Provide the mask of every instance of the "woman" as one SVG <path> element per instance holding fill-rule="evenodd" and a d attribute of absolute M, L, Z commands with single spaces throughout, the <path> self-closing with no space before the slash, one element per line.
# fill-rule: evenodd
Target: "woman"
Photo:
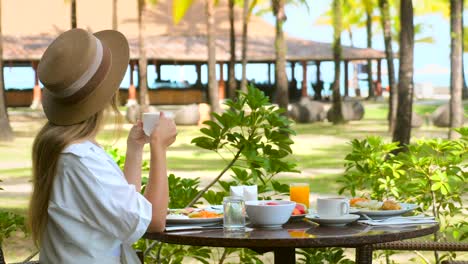
<path fill-rule="evenodd" d="M 96 135 L 103 125 L 103 112 L 110 104 L 117 112 L 116 93 L 125 73 L 129 60 L 129 48 L 125 37 L 117 31 L 107 30 L 93 34 L 81 29 L 73 29 L 60 35 L 46 50 L 38 66 L 39 78 L 44 85 L 43 106 L 48 121 L 37 135 L 33 147 L 33 178 L 34 188 L 30 205 L 30 219 L 33 238 L 40 249 L 40 263 L 138 263 L 138 259 L 131 247 L 146 231 L 159 232 L 164 231 L 168 200 L 168 186 L 166 174 L 166 149 L 175 141 L 176 133 L 174 122 L 161 114 L 160 121 L 149 137 L 144 135 L 141 122 L 132 127 L 128 137 L 126 159 L 123 173 L 96 141 Z M 149 179 L 144 196 L 140 194 L 142 155 L 144 143 L 149 143 L 151 156 Z"/>

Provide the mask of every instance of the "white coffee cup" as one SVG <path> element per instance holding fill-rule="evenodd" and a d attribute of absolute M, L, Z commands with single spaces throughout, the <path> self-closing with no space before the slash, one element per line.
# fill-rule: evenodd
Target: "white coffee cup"
<path fill-rule="evenodd" d="M 159 124 L 160 112 L 149 112 L 147 113 L 143 113 L 143 117 L 142 119 L 143 123 L 143 127 L 144 133 L 148 136 L 151 134 L 154 128 L 155 127 Z M 164 116 L 172 119 L 174 115 L 173 114 L 172 112 L 164 112 Z"/>
<path fill-rule="evenodd" d="M 334 197 L 330 198 L 318 198 L 317 201 L 317 213 L 319 217 L 338 217 L 349 214 L 349 201 L 347 198 L 341 197 Z"/>

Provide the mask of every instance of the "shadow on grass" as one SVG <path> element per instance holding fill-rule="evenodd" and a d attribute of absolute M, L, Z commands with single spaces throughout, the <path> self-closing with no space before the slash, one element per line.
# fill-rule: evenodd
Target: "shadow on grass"
<path fill-rule="evenodd" d="M 388 136 L 388 133 L 386 125 L 380 124 L 373 124 L 374 129 L 369 128 L 369 124 L 365 121 L 355 121 L 347 124 L 341 125 L 335 125 L 326 122 L 310 124 L 297 124 L 292 128 L 296 130 L 298 135 L 307 135 L 322 136 L 326 135 L 340 138 L 350 140 L 356 138 L 363 138 L 370 135 L 383 136 L 383 137 Z"/>
<path fill-rule="evenodd" d="M 344 158 L 350 151 L 352 147 L 348 144 L 343 145 L 336 145 L 329 148 L 325 148 L 315 149 L 314 153 L 308 154 L 295 154 L 289 159 L 297 163 L 299 169 L 312 168 L 342 168 L 344 163 Z"/>
<path fill-rule="evenodd" d="M 2 180 L 13 178 L 30 178 L 32 173 L 31 168 L 32 167 L 24 167 L 20 168 L 12 168 L 0 169 L 0 173 Z"/>
<path fill-rule="evenodd" d="M 203 171 L 220 171 L 226 166 L 227 162 L 219 158 L 211 158 L 189 157 L 168 157 L 168 162 L 170 169 L 185 171 L 196 171 L 198 170 Z"/>

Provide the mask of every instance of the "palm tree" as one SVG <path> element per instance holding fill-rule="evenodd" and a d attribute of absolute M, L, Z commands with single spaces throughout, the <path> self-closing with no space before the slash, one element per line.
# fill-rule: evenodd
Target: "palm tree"
<path fill-rule="evenodd" d="M 139 76 L 138 81 L 139 92 L 140 98 L 140 104 L 142 112 L 146 112 L 148 110 L 149 100 L 147 90 L 148 89 L 147 84 L 147 66 L 146 51 L 144 41 L 144 25 L 142 19 L 143 11 L 146 4 L 145 0 L 138 0 L 138 29 L 139 49 L 138 72 Z"/>
<path fill-rule="evenodd" d="M 215 33 L 214 1 L 216 0 L 205 0 L 205 8 L 207 23 L 207 37 L 208 59 L 208 88 L 209 102 L 211 106 L 211 111 L 217 113 L 221 111 L 219 103 L 218 93 L 218 89 L 216 77 L 216 59 Z M 177 24 L 184 16 L 186 12 L 193 2 L 190 0 L 180 0 L 173 4 L 173 13 L 174 23 Z"/>
<path fill-rule="evenodd" d="M 460 135 L 452 129 L 460 127 L 463 125 L 463 117 L 462 92 L 463 84 L 462 61 L 462 47 L 463 43 L 462 38 L 462 32 L 463 28 L 462 23 L 462 12 L 463 0 L 450 0 L 450 12 L 451 44 L 451 86 L 450 109 L 450 123 L 449 138 L 455 138 Z"/>
<path fill-rule="evenodd" d="M 275 27 L 276 25 L 275 46 L 275 70 L 276 92 L 276 100 L 278 104 L 281 108 L 287 109 L 289 102 L 288 82 L 286 74 L 286 54 L 287 50 L 283 29 L 283 25 L 286 20 L 285 7 L 285 0 L 271 0 L 271 4 L 274 15 L 276 19 Z"/>
<path fill-rule="evenodd" d="M 242 91 L 246 92 L 247 90 L 246 65 L 247 67 L 247 35 L 249 16 L 249 1 L 247 0 L 243 0 L 243 21 L 242 42 L 242 52 L 241 56 L 242 64 L 242 74 L 241 87 Z"/>
<path fill-rule="evenodd" d="M 372 48 L 372 20 L 373 4 L 374 4 L 372 0 L 363 0 L 364 7 L 365 7 L 366 18 L 366 22 L 367 44 L 367 48 Z M 367 60 L 367 64 L 368 83 L 369 87 L 368 94 L 369 98 L 371 98 L 375 97 L 373 81 L 372 76 L 372 60 Z"/>
<path fill-rule="evenodd" d="M 214 0 L 206 0 L 206 8 L 207 30 L 207 37 L 208 59 L 208 84 L 209 100 L 211 107 L 211 112 L 219 113 L 221 109 L 220 108 L 218 94 L 218 87 L 216 77 L 216 52 L 215 39 L 216 35 L 215 28 L 214 5 Z"/>
<path fill-rule="evenodd" d="M 118 30 L 117 7 L 117 0 L 112 0 L 112 29 L 114 30 Z"/>
<path fill-rule="evenodd" d="M 393 141 L 399 142 L 401 146 L 409 144 L 411 135 L 412 104 L 413 100 L 413 72 L 414 50 L 414 36 L 413 9 L 412 0 L 400 0 L 400 26 L 401 30 L 400 35 L 400 49 L 399 53 L 400 63 L 399 72 L 398 95 L 397 117 L 395 125 L 395 129 L 393 132 Z"/>
<path fill-rule="evenodd" d="M 77 28 L 77 24 L 76 9 L 76 0 L 71 0 L 71 28 Z"/>
<path fill-rule="evenodd" d="M 235 74 L 236 52 L 235 47 L 236 39 L 234 21 L 235 17 L 234 16 L 235 12 L 234 11 L 234 4 L 235 4 L 234 0 L 228 0 L 229 13 L 230 31 L 230 57 L 228 69 L 228 94 L 229 98 L 233 99 L 235 97 L 236 83 Z"/>
<path fill-rule="evenodd" d="M 392 43 L 391 23 L 390 14 L 390 8 L 388 0 L 379 0 L 379 6 L 381 14 L 381 23 L 382 25 L 384 38 L 387 66 L 388 75 L 390 91 L 389 102 L 389 113 L 388 117 L 389 121 L 389 130 L 392 134 L 395 126 L 396 118 L 396 111 L 398 103 L 398 93 L 395 86 L 395 74 Z"/>
<path fill-rule="evenodd" d="M 350 42 L 350 46 L 354 46 L 353 30 L 355 27 L 359 28 L 363 26 L 362 23 L 361 2 L 357 2 L 356 0 L 348 0 L 343 2 L 342 11 L 342 28 L 344 32 L 347 32 Z M 318 25 L 324 25 L 328 26 L 333 25 L 333 10 L 329 9 L 328 11 L 321 15 L 318 19 L 315 24 Z"/>
<path fill-rule="evenodd" d="M 341 43 L 342 23 L 342 0 L 333 0 L 332 4 L 333 16 L 334 39 L 333 43 L 334 65 L 335 70 L 334 73 L 334 81 L 332 85 L 332 116 L 333 116 L 332 120 L 334 124 L 344 123 L 344 120 L 342 110 L 342 103 L 340 91 L 340 71 L 342 51 Z"/>
<path fill-rule="evenodd" d="M 1 10 L 2 4 L 1 0 L 0 1 L 0 141 L 11 141 L 14 137 L 13 131 L 10 125 L 9 120 L 6 103 L 3 70 L 3 40 L 1 20 Z"/>

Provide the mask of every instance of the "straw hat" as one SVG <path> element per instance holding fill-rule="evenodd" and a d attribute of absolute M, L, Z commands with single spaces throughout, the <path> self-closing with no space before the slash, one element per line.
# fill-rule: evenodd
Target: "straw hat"
<path fill-rule="evenodd" d="M 82 29 L 73 29 L 63 33 L 52 42 L 43 55 L 38 66 L 38 76 L 44 87 L 42 105 L 48 120 L 57 125 L 70 125 L 80 123 L 106 107 L 119 87 L 128 65 L 129 59 L 129 49 L 127 40 L 120 32 L 109 30 L 102 31 L 92 34 Z"/>

